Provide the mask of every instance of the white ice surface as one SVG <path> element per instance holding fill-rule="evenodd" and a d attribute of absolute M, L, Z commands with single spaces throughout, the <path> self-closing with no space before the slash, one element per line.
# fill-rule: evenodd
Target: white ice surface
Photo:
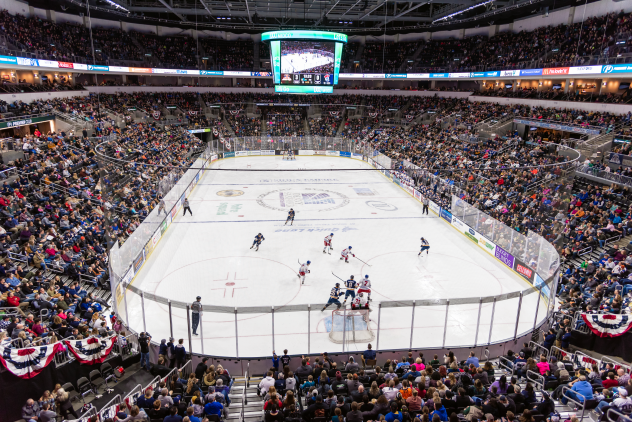
<path fill-rule="evenodd" d="M 248 171 L 207 171 L 189 198 L 194 216 L 178 215 L 132 284 L 145 291 L 173 300 L 191 302 L 200 294 L 203 303 L 231 307 L 274 306 L 274 341 L 272 334 L 272 312 L 238 314 L 238 346 L 235 340 L 235 314 L 205 312 L 202 318 L 203 336 L 194 337 L 193 350 L 209 354 L 223 356 L 240 356 L 262 356 L 270 354 L 274 344 L 278 350 L 291 346 L 292 353 L 340 351 L 343 346 L 329 342 L 326 323 L 333 307 L 324 313 L 319 312 L 337 280 L 332 272 L 345 279 L 352 274 L 358 279 L 368 274 L 372 282 L 372 326 L 377 333 L 377 304 L 382 301 L 482 297 L 526 290 L 530 285 L 434 214 L 422 216 L 420 203 L 376 171 L 303 171 L 307 169 L 371 169 L 368 164 L 355 159 L 298 156 L 295 162 L 264 156 L 227 159 L 215 163 L 213 167 Z M 382 308 L 380 319 L 380 349 L 394 349 L 410 347 L 412 307 Z M 415 306 L 412 347 L 442 347 L 446 306 Z M 474 345 L 479 308 L 478 303 L 449 306 L 445 347 Z M 496 302 L 491 342 L 514 338 L 518 299 Z M 170 333 L 168 306 L 145 299 L 145 325 L 154 339 L 168 338 Z M 524 296 L 517 334 L 533 328 L 538 294 Z M 143 320 L 139 297 L 128 293 L 127 305 L 132 327 L 137 331 L 143 331 Z M 482 306 L 477 344 L 486 343 L 490 337 L 490 325 L 493 305 L 489 303 Z M 173 334 L 177 338 L 187 338 L 186 311 L 172 307 Z M 296 275 L 299 261 L 312 261 L 305 285 L 301 285 Z M 341 249 L 353 245 L 353 252 L 370 266 L 353 257 L 348 265 L 339 260 Z M 283 305 L 313 304 L 308 323 L 308 312 L 282 312 Z M 323 237 L 335 232 L 332 255 L 323 254 Z M 430 255 L 417 256 L 421 235 L 431 243 Z M 249 249 L 255 235 L 260 232 L 266 237 L 259 251 Z M 290 205 L 297 211 L 293 227 L 284 224 Z M 546 309 L 543 303 L 539 306 L 538 319 L 544 318 Z M 297 171 L 259 172 L 255 169 L 293 170 Z"/>
<path fill-rule="evenodd" d="M 328 64 L 334 61 L 333 57 L 324 56 L 324 55 L 317 56 L 316 54 L 308 53 L 304 53 L 300 54 L 293 54 L 283 55 L 281 58 L 281 73 L 296 73 L 311 68 Z"/>

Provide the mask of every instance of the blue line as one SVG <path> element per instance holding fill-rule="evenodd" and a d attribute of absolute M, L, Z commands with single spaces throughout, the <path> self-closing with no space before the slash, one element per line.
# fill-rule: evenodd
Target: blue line
<path fill-rule="evenodd" d="M 438 216 L 429 216 L 427 217 L 386 217 L 364 218 L 351 218 L 329 219 L 311 219 L 301 220 L 298 222 L 321 221 L 330 221 L 334 222 L 339 221 L 370 220 L 381 219 L 386 219 L 390 220 L 397 219 L 416 219 L 437 218 L 441 218 Z M 245 220 L 223 221 L 189 221 L 191 222 L 183 221 L 172 221 L 172 223 L 179 224 L 189 224 L 212 223 L 234 223 L 257 222 L 282 222 L 287 221 L 283 219 L 281 220 Z M 292 225 L 287 227 L 293 227 Z"/>

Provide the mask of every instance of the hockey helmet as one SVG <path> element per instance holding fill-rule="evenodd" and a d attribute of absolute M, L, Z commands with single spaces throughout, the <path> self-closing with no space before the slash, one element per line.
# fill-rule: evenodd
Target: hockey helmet
<path fill-rule="evenodd" d="M 352 275 L 351 274 L 350 279 L 354 279 L 354 275 Z"/>
<path fill-rule="evenodd" d="M 366 276 L 364 277 L 368 279 L 369 277 L 369 275 L 364 275 Z"/>
<path fill-rule="evenodd" d="M 308 265 L 312 264 L 310 263 L 312 262 L 308 260 L 306 263 Z"/>
<path fill-rule="evenodd" d="M 352 249 L 352 246 L 349 246 L 348 249 Z"/>

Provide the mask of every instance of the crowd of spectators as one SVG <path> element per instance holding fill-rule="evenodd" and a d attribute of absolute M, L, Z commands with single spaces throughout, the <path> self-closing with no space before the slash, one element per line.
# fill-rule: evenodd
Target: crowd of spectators
<path fill-rule="evenodd" d="M 264 114 L 265 121 L 267 124 L 267 133 L 269 136 L 298 137 L 306 136 L 305 127 L 305 111 L 303 107 L 278 106 L 276 107 L 265 107 L 262 111 Z"/>
<path fill-rule="evenodd" d="M 257 117 L 247 117 L 245 111 L 241 111 L 237 114 L 229 113 L 225 114 L 226 119 L 234 131 L 236 137 L 253 136 L 260 136 L 262 127 L 261 119 Z"/>
<path fill-rule="evenodd" d="M 335 116 L 330 114 L 327 112 L 316 118 L 310 118 L 309 121 L 310 134 L 315 135 L 331 137 L 336 136 L 339 127 L 341 123 L 341 116 Z"/>
<path fill-rule="evenodd" d="M 219 70 L 232 70 L 236 71 L 243 70 L 253 70 L 254 48 L 254 44 L 252 40 L 227 41 L 214 39 L 200 39 L 200 43 L 204 50 L 207 56 L 213 58 L 214 64 L 214 69 Z"/>
<path fill-rule="evenodd" d="M 489 89 L 474 93 L 474 95 L 478 95 L 496 97 L 500 97 L 534 99 L 556 101 L 591 102 L 600 103 L 625 104 L 630 102 L 632 98 L 629 90 L 624 90 L 621 94 L 615 93 L 610 93 L 600 94 L 597 92 L 583 92 L 580 90 L 576 90 L 566 93 L 561 89 L 539 90 L 536 88 L 522 88 L 514 91 L 510 89 Z"/>
<path fill-rule="evenodd" d="M 162 67 L 173 67 L 187 69 L 198 69 L 198 46 L 196 40 L 190 37 L 177 37 L 173 36 L 163 37 L 147 33 L 133 32 L 132 35 L 140 44 L 146 52 L 154 57 L 156 57 Z"/>

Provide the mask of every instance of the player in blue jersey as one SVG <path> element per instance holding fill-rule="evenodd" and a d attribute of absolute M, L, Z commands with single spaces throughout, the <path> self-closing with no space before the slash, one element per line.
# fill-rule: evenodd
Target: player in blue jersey
<path fill-rule="evenodd" d="M 291 208 L 289 212 L 288 211 L 288 216 L 284 225 L 288 224 L 287 223 L 287 222 L 291 222 L 291 225 L 293 225 L 293 223 L 295 215 L 295 211 Z"/>
<path fill-rule="evenodd" d="M 332 289 L 330 293 L 330 297 L 327 303 L 323 308 L 321 311 L 322 312 L 326 310 L 326 308 L 332 304 L 336 304 L 337 305 L 337 309 L 340 309 L 342 305 L 339 300 L 339 298 L 341 294 L 340 283 L 336 283 L 335 287 L 333 288 Z"/>
<path fill-rule="evenodd" d="M 259 235 L 256 235 L 252 245 L 250 249 L 251 249 L 256 246 L 256 251 L 258 251 L 261 243 L 265 239 L 261 233 L 257 234 Z"/>
<path fill-rule="evenodd" d="M 345 294 L 345 298 L 343 302 L 343 305 L 345 305 L 348 297 L 351 296 L 352 300 L 355 299 L 355 289 L 357 288 L 358 284 L 354 279 L 354 275 L 351 275 L 349 281 L 348 279 L 345 283 L 346 292 Z"/>
<path fill-rule="evenodd" d="M 425 252 L 426 250 L 427 254 L 430 252 L 428 252 L 430 248 L 429 242 L 423 237 L 421 239 L 421 249 L 417 256 L 420 256 L 424 250 Z"/>

